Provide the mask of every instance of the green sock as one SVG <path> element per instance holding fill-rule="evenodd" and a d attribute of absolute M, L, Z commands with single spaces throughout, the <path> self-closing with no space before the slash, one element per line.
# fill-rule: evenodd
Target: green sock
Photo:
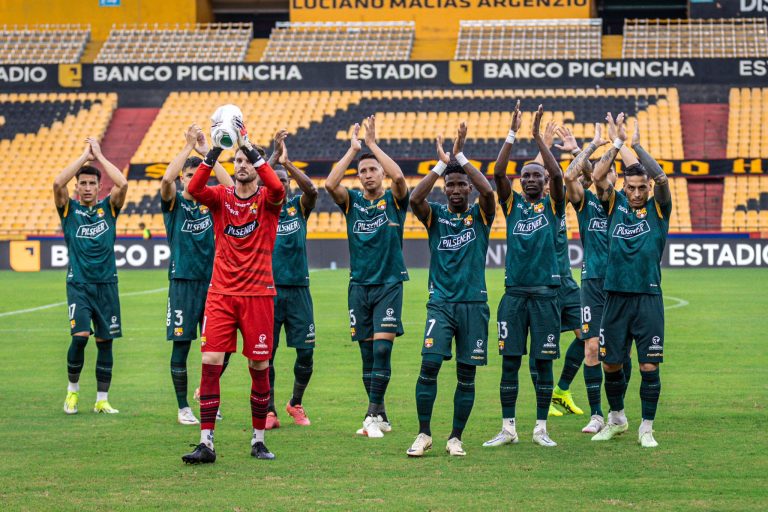
<path fill-rule="evenodd" d="M 632 373 L 633 366 L 631 357 L 627 355 L 627 358 L 623 364 L 623 370 L 625 381 L 625 385 L 623 395 L 625 397 Z"/>
<path fill-rule="evenodd" d="M 534 389 L 536 388 L 538 371 L 536 367 L 535 358 L 529 355 L 529 369 Z"/>
<path fill-rule="evenodd" d="M 88 337 L 78 336 L 72 336 L 71 343 L 67 355 L 67 367 L 68 379 L 70 383 L 75 384 L 79 382 L 80 374 L 84 365 L 84 352 L 88 341 Z"/>
<path fill-rule="evenodd" d="M 584 343 L 585 342 L 575 337 L 567 349 L 565 356 L 564 365 L 558 383 L 559 390 L 567 391 L 578 372 L 584 360 L 585 350 Z"/>
<path fill-rule="evenodd" d="M 521 364 L 522 356 L 503 356 L 502 365 L 502 372 L 500 386 L 500 399 L 502 411 L 502 418 L 516 418 L 516 404 L 518 396 L 519 386 L 519 371 Z"/>
<path fill-rule="evenodd" d="M 623 370 L 621 369 L 615 372 L 609 372 L 607 370 L 604 374 L 604 378 L 606 395 L 611 411 L 620 411 L 624 409 L 624 394 L 626 390 L 626 384 Z"/>
<path fill-rule="evenodd" d="M 422 362 L 420 371 L 416 386 L 416 404 L 419 423 L 419 433 L 423 433 L 431 436 L 431 429 L 430 425 L 433 408 L 437 393 L 437 379 L 442 363 L 442 356 L 436 355 L 426 355 L 422 357 Z"/>
<path fill-rule="evenodd" d="M 111 382 L 113 365 L 112 340 L 105 340 L 96 343 L 97 349 L 96 372 L 97 388 L 97 392 L 108 392 Z"/>
<path fill-rule="evenodd" d="M 475 394 L 475 384 L 476 366 L 463 364 L 457 362 L 457 384 L 454 396 L 454 404 L 453 429 L 449 438 L 456 438 L 460 439 L 474 404 Z"/>
<path fill-rule="evenodd" d="M 642 420 L 654 420 L 660 395 L 661 387 L 659 368 L 652 371 L 641 371 L 641 379 L 640 392 L 642 415 Z"/>
<path fill-rule="evenodd" d="M 295 406 L 302 403 L 303 395 L 307 387 L 313 372 L 313 349 L 297 349 L 297 358 L 294 365 L 294 374 L 295 378 L 292 397 L 290 400 L 290 405 Z"/>
<path fill-rule="evenodd" d="M 188 386 L 187 363 L 187 359 L 191 344 L 191 340 L 174 340 L 170 363 L 170 371 L 179 409 L 190 407 L 187 398 Z"/>
<path fill-rule="evenodd" d="M 391 355 L 393 342 L 388 340 L 375 340 L 373 342 L 373 367 L 371 377 L 371 389 L 369 399 L 370 404 L 383 404 L 385 395 L 391 375 Z"/>
<path fill-rule="evenodd" d="M 554 385 L 553 368 L 553 360 L 534 359 L 537 369 L 536 402 L 537 420 L 546 420 L 548 415 Z"/>
<path fill-rule="evenodd" d="M 604 416 L 601 407 L 601 391 L 603 379 L 602 367 L 599 362 L 597 365 L 591 366 L 584 365 L 584 379 L 589 403 L 591 411 L 590 415 L 595 415 Z"/>

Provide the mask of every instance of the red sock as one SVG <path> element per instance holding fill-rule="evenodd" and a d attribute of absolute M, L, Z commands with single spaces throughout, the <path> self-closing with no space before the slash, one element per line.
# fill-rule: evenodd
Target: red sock
<path fill-rule="evenodd" d="M 200 413 L 201 429 L 215 429 L 216 416 L 220 405 L 220 378 L 222 371 L 222 365 L 214 365 L 202 363 L 202 367 L 200 391 Z"/>
<path fill-rule="evenodd" d="M 258 370 L 248 367 L 252 378 L 252 384 L 250 398 L 252 417 L 252 424 L 254 429 L 265 430 L 266 418 L 268 412 L 270 391 L 269 378 L 269 369 Z"/>

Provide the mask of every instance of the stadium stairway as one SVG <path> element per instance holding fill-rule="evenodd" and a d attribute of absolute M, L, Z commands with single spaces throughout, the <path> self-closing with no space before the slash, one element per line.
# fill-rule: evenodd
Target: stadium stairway
<path fill-rule="evenodd" d="M 724 184 L 722 179 L 692 179 L 687 181 L 692 230 L 697 231 L 721 230 Z"/>
<path fill-rule="evenodd" d="M 685 159 L 726 159 L 727 140 L 729 120 L 729 109 L 727 103 L 713 104 L 680 104 L 681 123 L 684 128 L 682 133 Z"/>
<path fill-rule="evenodd" d="M 101 143 L 103 152 L 112 163 L 125 172 L 131 158 L 136 152 L 141 142 L 158 113 L 160 109 L 154 108 L 119 108 L 115 111 Z M 104 183 L 103 190 L 109 190 L 112 182 L 107 178 Z"/>

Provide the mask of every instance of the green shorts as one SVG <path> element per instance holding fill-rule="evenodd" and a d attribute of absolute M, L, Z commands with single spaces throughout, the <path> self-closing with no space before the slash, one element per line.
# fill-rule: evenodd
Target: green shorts
<path fill-rule="evenodd" d="M 198 337 L 198 328 L 202 326 L 209 283 L 208 281 L 199 280 L 171 279 L 169 283 L 169 290 L 166 322 L 167 332 L 167 340 L 191 341 Z"/>
<path fill-rule="evenodd" d="M 582 340 L 585 340 L 598 337 L 606 298 L 606 293 L 603 288 L 604 284 L 604 279 L 587 279 L 582 281 L 581 286 Z"/>
<path fill-rule="evenodd" d="M 439 354 L 446 360 L 452 359 L 451 347 L 452 341 L 455 337 L 457 362 L 469 365 L 481 366 L 487 364 L 488 324 L 490 317 L 490 312 L 487 303 L 479 302 L 431 302 L 427 303 L 427 316 L 422 354 Z"/>
<path fill-rule="evenodd" d="M 284 326 L 286 336 L 286 343 L 288 347 L 299 349 L 313 349 L 315 345 L 315 329 L 312 298 L 308 286 L 276 286 L 277 294 L 274 298 L 274 326 L 273 351 L 277 347 L 281 331 Z"/>
<path fill-rule="evenodd" d="M 72 335 L 79 332 L 88 332 L 101 339 L 112 339 L 122 337 L 119 296 L 117 283 L 77 283 L 71 282 L 66 285 L 68 309 L 71 331 Z"/>
<path fill-rule="evenodd" d="M 556 288 L 538 287 L 534 289 L 525 289 L 508 287 L 499 304 L 497 312 L 499 355 L 521 356 L 528 353 L 526 342 L 530 331 L 530 355 L 536 359 L 557 359 L 560 355 L 559 347 L 560 329 L 560 314 L 557 297 Z"/>
<path fill-rule="evenodd" d="M 558 302 L 560 310 L 560 314 L 561 332 L 570 331 L 581 328 L 581 311 L 580 292 L 579 287 L 571 275 L 567 275 L 561 278 L 561 285 L 558 289 Z"/>
<path fill-rule="evenodd" d="M 353 341 L 362 341 L 373 338 L 375 333 L 395 333 L 398 337 L 404 333 L 401 318 L 403 295 L 403 286 L 402 282 L 377 285 L 359 285 L 350 283 L 348 291 L 348 302 L 350 321 L 350 333 Z"/>
<path fill-rule="evenodd" d="M 610 364 L 623 364 L 631 348 L 632 339 L 635 339 L 638 363 L 663 363 L 664 325 L 664 314 L 663 299 L 661 295 L 643 294 L 627 294 L 607 292 L 600 332 L 600 342 L 599 356 L 600 360 Z"/>

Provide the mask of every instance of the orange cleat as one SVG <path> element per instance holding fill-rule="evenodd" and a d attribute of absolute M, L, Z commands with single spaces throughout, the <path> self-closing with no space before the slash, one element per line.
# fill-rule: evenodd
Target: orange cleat
<path fill-rule="evenodd" d="M 289 401 L 286 406 L 286 410 L 288 414 L 292 416 L 296 425 L 309 426 L 311 423 L 306 414 L 301 404 L 297 404 L 296 406 L 291 406 Z"/>

